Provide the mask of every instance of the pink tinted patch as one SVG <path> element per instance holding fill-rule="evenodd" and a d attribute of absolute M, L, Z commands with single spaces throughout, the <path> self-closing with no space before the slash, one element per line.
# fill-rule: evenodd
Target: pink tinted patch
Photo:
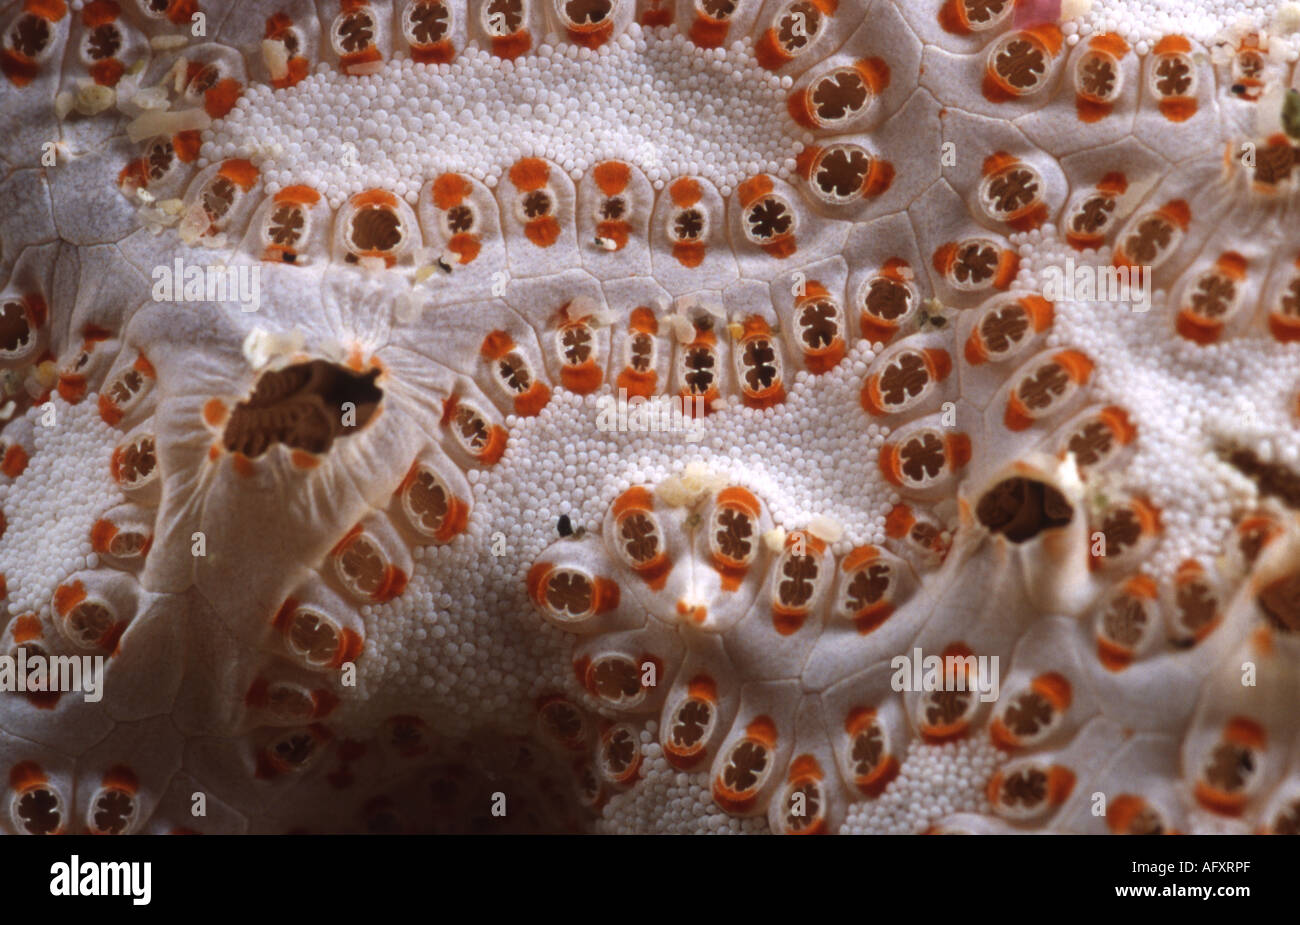
<path fill-rule="evenodd" d="M 1014 24 L 1016 28 L 1023 28 L 1045 22 L 1059 22 L 1062 4 L 1061 0 L 1017 0 L 1014 13 Z"/>

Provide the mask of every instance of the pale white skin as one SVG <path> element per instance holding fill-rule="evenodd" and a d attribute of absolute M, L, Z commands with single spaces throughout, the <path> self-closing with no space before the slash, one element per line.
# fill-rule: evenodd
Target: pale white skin
<path fill-rule="evenodd" d="M 613 35 L 598 51 L 576 50 L 558 6 L 534 1 L 526 15 L 532 46 L 505 66 L 471 3 L 449 2 L 452 64 L 413 65 L 408 2 L 371 4 L 380 63 L 351 64 L 330 44 L 338 3 L 251 2 L 208 10 L 202 38 L 127 3 L 120 20 L 124 74 L 113 93 L 89 88 L 81 7 L 54 23 L 30 83 L 1 80 L 0 273 L 6 306 L 40 293 L 49 313 L 3 360 L 14 408 L 0 438 L 28 458 L 0 476 L 0 569 L 7 587 L 4 651 L 107 655 L 101 697 L 2 695 L 0 767 L 10 779 L 0 823 L 8 831 L 556 830 L 719 831 L 1251 831 L 1284 827 L 1300 793 L 1295 617 L 1266 592 L 1291 576 L 1300 537 L 1288 508 L 1226 460 L 1225 445 L 1287 470 L 1300 465 L 1294 396 L 1300 353 L 1273 329 L 1297 257 L 1293 178 L 1261 191 L 1255 164 L 1281 129 L 1282 90 L 1292 85 L 1299 13 L 1287 6 L 1161 3 L 1141 22 L 1121 3 L 1067 4 L 1039 91 L 1007 100 L 985 91 L 990 51 L 1027 23 L 946 31 L 936 3 L 847 0 L 814 23 L 809 50 L 782 63 L 765 35 L 785 4 L 744 2 L 721 50 L 703 55 L 688 37 L 695 7 L 676 3 L 676 25 L 644 30 L 630 0 L 613 5 Z M 225 424 L 264 376 L 313 359 L 378 375 L 379 413 L 357 423 L 340 401 L 330 448 L 296 458 L 287 444 L 236 459 Z M 709 415 L 664 433 L 607 426 L 640 306 L 655 315 L 655 393 L 678 394 L 698 323 L 712 326 L 720 400 Z M 1147 308 L 1044 289 L 1061 267 L 1103 268 L 1145 216 L 1178 199 L 1191 219 L 1155 267 Z M 999 662 L 991 702 L 933 701 L 897 682 L 894 657 L 943 653 L 955 642 Z M 1049 486 L 1072 510 L 1070 521 L 1012 543 L 977 514 L 981 499 L 1007 477 Z M 786 104 L 830 73 L 876 57 L 890 74 L 846 121 L 800 126 Z M 1078 121 L 1075 82 L 1096 35 L 1112 27 L 1125 39 L 1112 109 L 1092 123 Z M 819 197 L 805 165 L 836 144 L 852 144 L 893 168 L 879 187 Z M 644 486 L 671 569 L 657 588 L 634 570 L 615 501 Z M 540 606 L 527 578 L 536 565 L 616 583 L 618 603 L 575 615 Z M 750 492 L 753 559 L 730 589 L 716 563 L 715 516 L 734 487 Z M 968 344 L 991 313 L 1047 293 L 1055 309 L 1011 350 L 975 362 Z M 1246 264 L 1216 343 L 1193 343 L 1176 321 L 1206 278 L 1236 280 L 1228 252 Z M 866 295 L 891 259 L 906 260 L 915 309 L 888 335 L 859 322 Z M 157 289 L 181 259 L 183 268 L 236 267 L 255 310 Z M 1196 114 L 1173 122 L 1154 97 L 1166 34 L 1186 35 Z M 850 584 L 867 545 L 890 567 L 892 610 L 866 632 L 855 626 Z M 463 528 L 422 532 L 408 490 L 419 463 L 469 509 Z M 696 678 L 715 686 L 703 748 L 679 768 L 664 753 Z M 351 223 L 370 189 L 393 193 L 394 261 L 362 254 Z M 297 184 L 314 187 L 293 266 L 269 251 L 274 197 Z M 140 184 L 118 177 L 155 139 L 198 130 L 197 159 Z M 1132 434 L 1101 465 L 1076 458 L 1069 439 L 1104 408 L 1122 408 Z M 835 309 L 843 359 L 821 364 L 800 344 L 811 282 Z M 242 102 L 214 119 L 171 69 L 177 57 L 239 82 Z M 1070 247 L 1070 217 L 1116 171 L 1126 180 L 1093 250 Z M 361 649 L 306 652 L 274 620 L 304 611 L 356 635 Z M 795 538 L 814 544 L 815 576 L 789 633 L 776 624 Z M 680 176 L 697 178 L 705 258 L 692 266 L 675 252 Z M 1009 269 L 997 288 L 973 288 L 946 245 L 977 238 Z M 1097 529 L 1128 502 L 1158 511 L 1154 527 L 1098 557 Z M 498 460 L 477 458 L 453 434 L 458 407 L 509 434 Z M 583 396 L 562 368 L 573 324 L 589 335 L 600 384 Z M 462 262 L 456 220 L 434 180 L 459 173 L 479 250 Z M 220 217 L 201 209 L 224 165 L 245 158 L 256 170 Z M 1217 621 L 1191 645 L 1184 612 L 1199 562 Z M 1009 393 L 1038 375 L 1058 396 L 1010 427 Z M 740 387 L 766 349 L 783 387 L 771 408 Z M 505 355 L 550 397 L 526 408 L 501 383 Z M 890 370 L 910 357 L 928 368 L 924 389 L 894 394 Z M 1257 516 L 1277 534 L 1256 557 L 1243 556 L 1240 531 Z M 283 9 L 294 24 L 295 46 L 265 47 L 267 16 Z M 931 551 L 898 535 L 899 506 L 935 530 Z M 152 436 L 156 475 L 122 469 L 123 451 Z M 126 628 L 102 645 L 84 602 L 102 602 Z M 105 524 L 152 539 L 141 556 L 105 546 Z M 1266 36 L 1257 85 L 1235 90 L 1257 29 Z M 627 209 L 627 245 L 610 250 L 606 198 Z M 616 697 L 601 663 L 653 671 Z M 288 54 L 307 57 L 308 77 L 295 87 L 272 88 Z M 144 354 L 149 372 L 138 400 L 113 390 Z M 794 252 L 773 245 L 763 217 L 792 219 Z M 383 573 L 381 601 L 348 577 L 356 564 Z M 1098 652 L 1106 632 L 1129 648 L 1108 666 Z M 917 463 L 926 434 L 945 446 L 939 463 Z M 628 164 L 612 194 L 597 163 Z M 1143 618 L 1106 620 L 1136 593 Z M 542 158 L 544 179 L 511 169 L 527 157 Z M 538 247 L 539 219 L 554 219 L 555 243 Z M 491 332 L 508 334 L 508 349 L 483 356 Z M 11 2 L 0 13 L 6 33 L 25 15 Z M 1245 751 L 1253 772 L 1224 772 Z M 1027 201 L 1006 198 L 1028 176 Z"/>

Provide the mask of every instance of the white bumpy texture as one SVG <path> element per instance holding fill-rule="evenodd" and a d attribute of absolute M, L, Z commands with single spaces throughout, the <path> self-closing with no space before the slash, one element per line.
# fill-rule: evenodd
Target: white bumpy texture
<path fill-rule="evenodd" d="M 1279 3 L 1101 0 L 8 0 L 0 3 L 0 587 L 0 829 L 12 832 L 1296 832 L 1300 827 L 1300 213 L 1299 6 Z M 44 689 L 19 667 L 70 665 L 92 669 L 78 689 Z"/>

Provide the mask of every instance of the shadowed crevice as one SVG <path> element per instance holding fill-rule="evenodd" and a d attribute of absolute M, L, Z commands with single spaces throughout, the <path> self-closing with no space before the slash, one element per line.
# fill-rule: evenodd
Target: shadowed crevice
<path fill-rule="evenodd" d="M 985 527 L 1015 543 L 1023 543 L 1037 536 L 1043 531 L 1064 526 L 1072 522 L 1073 508 L 1059 490 L 1041 481 L 1017 476 L 1000 481 L 982 496 L 976 507 L 976 517 Z"/>
<path fill-rule="evenodd" d="M 261 455 L 277 444 L 316 454 L 327 452 L 336 438 L 348 436 L 364 428 L 374 414 L 382 398 L 382 390 L 375 385 L 378 369 L 362 373 L 322 360 L 315 360 L 268 372 L 260 376 L 250 397 L 236 406 L 223 433 L 222 442 L 226 449 L 253 458 Z"/>
<path fill-rule="evenodd" d="M 1226 446 L 1218 451 L 1221 458 L 1255 483 L 1258 491 L 1263 496 L 1277 499 L 1290 509 L 1300 510 L 1300 474 L 1282 464 L 1266 462 L 1251 450 Z"/>

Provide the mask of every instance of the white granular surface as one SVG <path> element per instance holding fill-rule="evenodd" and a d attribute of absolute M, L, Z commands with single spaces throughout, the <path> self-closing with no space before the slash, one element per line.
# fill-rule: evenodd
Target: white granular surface
<path fill-rule="evenodd" d="M 33 450 L 27 468 L 10 485 L 0 486 L 0 503 L 7 519 L 5 543 L 0 550 L 0 573 L 6 578 L 8 614 L 48 613 L 53 592 L 62 580 L 77 570 L 95 566 L 97 559 L 89 541 L 92 523 L 120 496 L 109 475 L 113 445 L 122 435 L 101 421 L 93 399 L 72 407 L 55 398 L 51 425 L 41 423 L 45 411 L 40 405 L 27 412 L 35 424 Z"/>
<path fill-rule="evenodd" d="M 520 157 L 543 156 L 559 164 L 576 178 L 602 159 L 617 158 L 637 164 L 657 186 L 675 175 L 703 176 L 727 194 L 740 181 L 759 172 L 789 176 L 806 135 L 787 115 L 785 101 L 791 82 L 757 66 L 750 39 L 714 51 L 699 49 L 679 34 L 633 26 L 623 36 L 596 51 L 543 43 L 534 53 L 510 62 L 471 45 L 452 64 L 423 65 L 401 57 L 375 75 L 348 77 L 325 65 L 293 88 L 278 92 L 265 85 L 251 86 L 228 117 L 204 133 L 203 163 L 247 156 L 262 170 L 270 193 L 290 184 L 308 182 L 322 190 L 335 207 L 348 195 L 376 186 L 413 200 L 425 181 L 445 171 L 466 173 L 491 184 Z"/>
<path fill-rule="evenodd" d="M 1226 27 L 1258 28 L 1288 17 L 1300 19 L 1297 3 L 1283 3 L 1276 0 L 1142 0 L 1091 0 L 1090 8 L 1077 19 L 1079 33 L 1085 35 L 1097 32 L 1117 32 L 1131 42 L 1152 43 L 1164 35 L 1181 34 L 1202 42 L 1213 39 Z M 1090 5 L 1077 0 L 1064 0 L 1063 7 Z M 1067 25 L 1067 34 L 1075 30 L 1073 25 Z"/>

